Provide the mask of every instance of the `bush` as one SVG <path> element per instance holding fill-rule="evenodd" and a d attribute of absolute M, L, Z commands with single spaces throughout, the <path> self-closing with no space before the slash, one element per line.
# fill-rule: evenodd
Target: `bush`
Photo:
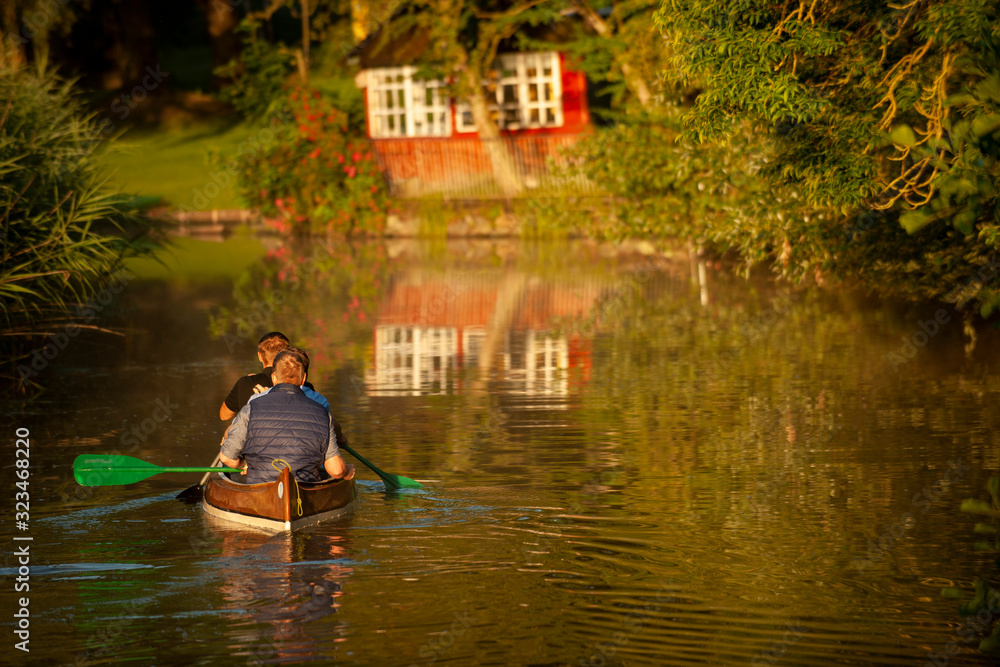
<path fill-rule="evenodd" d="M 238 188 L 246 201 L 272 219 L 277 230 L 299 234 L 324 232 L 350 235 L 354 233 L 379 234 L 383 228 L 386 216 L 387 197 L 384 179 L 366 140 L 350 129 L 348 117 L 317 90 L 306 86 L 296 86 L 287 95 L 288 119 L 276 129 L 274 139 L 257 151 L 246 153 L 239 158 L 237 169 Z"/>
<path fill-rule="evenodd" d="M 587 216 L 592 224 L 583 231 L 592 236 L 615 239 L 626 237 L 653 238 L 677 238 L 701 244 L 718 240 L 722 250 L 732 242 L 728 239 L 716 239 L 717 232 L 732 216 L 733 211 L 759 193 L 762 187 L 755 176 L 760 150 L 747 136 L 735 137 L 727 143 L 697 145 L 680 137 L 680 108 L 665 106 L 646 112 L 622 114 L 608 127 L 599 129 L 583 139 L 572 149 L 569 162 L 587 178 L 608 194 L 603 215 Z M 567 213 L 569 226 L 579 225 L 579 215 Z"/>

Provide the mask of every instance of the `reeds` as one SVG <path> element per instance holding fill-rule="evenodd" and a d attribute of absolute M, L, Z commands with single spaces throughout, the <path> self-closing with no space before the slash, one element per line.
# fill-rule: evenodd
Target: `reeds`
<path fill-rule="evenodd" d="M 5 362 L 2 374 L 24 388 L 24 374 L 17 375 L 17 362 L 40 344 L 43 338 L 72 321 L 81 306 L 98 293 L 129 252 L 139 251 L 147 244 L 140 238 L 148 228 L 146 220 L 127 209 L 127 198 L 114 190 L 102 176 L 93 161 L 94 152 L 108 138 L 74 91 L 72 83 L 63 81 L 42 66 L 37 69 L 0 67 L 0 280 L 0 356 Z"/>

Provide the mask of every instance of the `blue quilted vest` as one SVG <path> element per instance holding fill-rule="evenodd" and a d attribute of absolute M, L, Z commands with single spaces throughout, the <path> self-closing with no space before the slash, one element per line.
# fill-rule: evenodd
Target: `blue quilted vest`
<path fill-rule="evenodd" d="M 315 482 L 327 476 L 322 470 L 330 433 L 330 417 L 328 411 L 306 396 L 298 386 L 284 383 L 275 386 L 265 395 L 255 399 L 249 403 L 250 409 L 247 438 L 243 453 L 248 466 L 247 483 L 257 483 L 276 480 L 280 471 L 271 465 L 274 459 L 282 459 L 288 463 L 296 478 L 302 482 Z"/>

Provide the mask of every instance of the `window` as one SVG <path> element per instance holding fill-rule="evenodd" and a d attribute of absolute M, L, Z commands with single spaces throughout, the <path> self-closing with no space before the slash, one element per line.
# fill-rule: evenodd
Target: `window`
<path fill-rule="evenodd" d="M 369 70 L 368 107 L 370 134 L 374 138 L 435 136 L 450 136 L 451 116 L 448 97 L 443 89 L 443 83 L 436 81 L 414 80 L 415 67 L 378 68 Z"/>
<path fill-rule="evenodd" d="M 542 52 L 538 53 L 513 53 L 499 55 L 494 72 L 494 81 L 496 85 L 496 103 L 489 108 L 500 129 L 518 129 L 561 126 L 563 122 L 561 99 L 561 81 L 558 52 Z M 457 129 L 463 132 L 476 131 L 471 111 L 466 103 L 458 106 Z"/>

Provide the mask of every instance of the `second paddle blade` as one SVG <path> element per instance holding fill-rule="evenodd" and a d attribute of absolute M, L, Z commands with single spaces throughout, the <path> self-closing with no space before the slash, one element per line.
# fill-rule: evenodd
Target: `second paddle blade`
<path fill-rule="evenodd" d="M 398 475 L 383 472 L 380 475 L 386 485 L 396 490 L 403 488 L 420 489 L 424 487 L 418 482 L 410 478 Z"/>

